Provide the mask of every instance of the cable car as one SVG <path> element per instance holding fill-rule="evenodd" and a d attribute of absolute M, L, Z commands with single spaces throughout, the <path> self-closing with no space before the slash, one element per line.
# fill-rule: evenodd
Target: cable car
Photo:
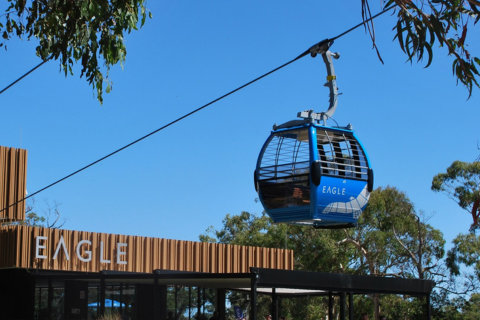
<path fill-rule="evenodd" d="M 341 228 L 356 227 L 358 218 L 368 203 L 370 193 L 373 189 L 373 173 L 367 153 L 352 129 L 350 124 L 346 127 L 330 127 L 325 125 L 325 121 L 331 117 L 337 105 L 337 91 L 334 71 L 331 57 L 338 58 L 338 54 L 330 53 L 327 48 L 316 48 L 314 53 L 321 53 L 327 66 L 328 76 L 326 86 L 330 87 L 330 105 L 327 112 L 316 113 L 312 110 L 299 112 L 297 116 L 303 120 L 294 120 L 278 126 L 274 126 L 259 155 L 254 175 L 255 186 L 262 204 L 266 211 L 275 223 L 287 223 L 311 225 L 317 228 Z"/>

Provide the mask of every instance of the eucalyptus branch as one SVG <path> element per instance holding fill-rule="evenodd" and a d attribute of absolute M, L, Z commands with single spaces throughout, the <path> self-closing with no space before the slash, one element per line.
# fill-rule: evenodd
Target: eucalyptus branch
<path fill-rule="evenodd" d="M 400 273 L 402 272 L 398 273 L 383 273 L 381 272 L 377 274 L 378 276 L 387 277 L 403 278 L 402 274 Z"/>
<path fill-rule="evenodd" d="M 480 1 L 474 0 L 466 0 L 471 4 L 476 6 L 480 6 Z"/>
<path fill-rule="evenodd" d="M 409 249 L 408 248 L 403 242 L 403 241 L 400 240 L 398 236 L 394 225 L 392 225 L 392 228 L 394 236 L 397 241 L 404 249 L 416 264 L 420 263 L 419 262 L 415 254 Z"/>
<path fill-rule="evenodd" d="M 345 243 L 350 243 L 354 245 L 354 246 L 358 248 L 364 257 L 367 257 L 368 253 L 367 251 L 359 242 L 349 238 L 345 238 L 345 239 L 338 241 L 337 244 L 338 245 Z"/>
<path fill-rule="evenodd" d="M 17 11 L 8 11 L 10 12 L 5 12 L 5 13 L 0 15 L 0 18 L 4 16 L 6 16 L 10 14 L 17 13 L 19 12 Z"/>
<path fill-rule="evenodd" d="M 438 266 L 437 263 L 437 261 L 434 265 L 425 267 L 423 269 L 424 272 L 429 272 L 431 274 L 435 274 L 431 272 L 430 271 L 430 270 Z"/>
<path fill-rule="evenodd" d="M 475 288 L 473 287 L 469 287 L 462 291 L 458 291 L 443 287 L 439 286 L 438 287 L 439 289 L 446 292 L 450 294 L 460 295 L 464 295 L 475 291 Z"/>

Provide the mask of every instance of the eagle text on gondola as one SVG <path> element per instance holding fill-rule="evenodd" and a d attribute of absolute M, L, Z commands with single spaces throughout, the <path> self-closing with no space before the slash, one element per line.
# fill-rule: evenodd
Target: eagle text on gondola
<path fill-rule="evenodd" d="M 327 193 L 341 195 L 345 195 L 345 188 L 340 188 L 327 186 L 323 186 L 322 191 L 323 193 Z"/>
<path fill-rule="evenodd" d="M 80 240 L 76 246 L 75 253 L 80 261 L 84 262 L 90 262 L 94 253 L 91 249 L 92 242 L 88 240 Z M 35 258 L 40 259 L 46 259 L 48 258 L 45 254 L 46 247 L 45 242 L 49 239 L 44 236 L 36 236 L 35 254 Z M 59 252 L 63 251 L 66 260 L 70 261 L 70 256 L 64 239 L 62 235 L 55 248 L 54 254 L 52 260 L 57 259 Z M 122 256 L 126 256 L 126 251 L 127 243 L 116 243 L 116 264 L 128 264 Z M 105 250 L 103 241 L 100 241 L 100 247 L 96 249 L 98 250 L 99 258 L 101 263 L 111 263 L 111 258 L 105 256 Z"/>

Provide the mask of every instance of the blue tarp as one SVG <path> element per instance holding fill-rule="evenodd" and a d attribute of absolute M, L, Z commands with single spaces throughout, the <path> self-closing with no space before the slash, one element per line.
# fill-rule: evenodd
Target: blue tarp
<path fill-rule="evenodd" d="M 120 307 L 120 302 L 113 300 L 109 299 L 105 299 L 105 307 L 108 308 L 115 307 Z M 100 302 L 94 302 L 89 304 L 88 303 L 88 307 L 93 307 L 95 308 L 100 307 Z M 122 303 L 122 307 L 125 307 L 125 305 L 126 304 Z"/>

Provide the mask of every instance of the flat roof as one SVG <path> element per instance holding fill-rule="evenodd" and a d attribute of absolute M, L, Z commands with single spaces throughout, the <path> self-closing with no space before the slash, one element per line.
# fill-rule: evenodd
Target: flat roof
<path fill-rule="evenodd" d="M 265 294 L 292 295 L 323 295 L 328 292 L 376 293 L 391 294 L 429 295 L 435 286 L 435 281 L 427 280 L 379 277 L 292 270 L 282 270 L 262 268 L 250 268 L 250 273 L 225 273 L 221 274 L 190 272 L 180 272 L 169 270 L 157 270 L 153 273 L 116 272 L 104 271 L 97 273 L 80 274 L 69 272 L 59 272 L 32 270 L 31 275 L 35 277 L 37 281 L 48 280 L 80 280 L 92 282 L 98 282 L 103 279 L 106 285 L 123 283 L 136 284 L 152 284 L 156 282 L 160 285 L 174 285 L 195 287 L 218 288 L 245 291 L 251 290 L 253 283 L 257 288 L 257 292 Z"/>
<path fill-rule="evenodd" d="M 258 268 L 251 268 L 251 271 L 257 275 L 257 287 L 277 287 L 297 289 L 318 290 L 345 292 L 370 293 L 400 294 L 423 295 L 430 294 L 435 285 L 435 281 L 427 280 L 381 277 L 317 272 L 303 271 L 281 270 Z"/>

